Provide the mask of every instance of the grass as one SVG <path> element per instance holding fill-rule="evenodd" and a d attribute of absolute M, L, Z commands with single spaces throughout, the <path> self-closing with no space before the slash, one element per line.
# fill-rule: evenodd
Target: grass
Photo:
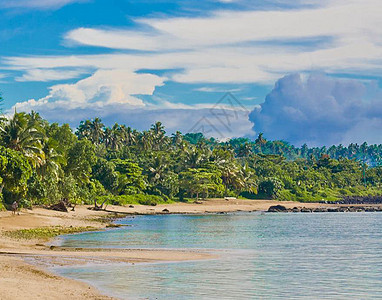
<path fill-rule="evenodd" d="M 123 218 L 127 216 L 127 214 L 123 213 L 110 213 L 104 216 L 100 216 L 93 218 L 89 219 L 85 219 L 88 220 L 96 222 L 105 223 L 109 225 L 116 220 L 119 219 Z"/>
<path fill-rule="evenodd" d="M 6 231 L 2 234 L 8 237 L 16 239 L 36 239 L 47 240 L 54 237 L 64 234 L 70 234 L 82 232 L 87 231 L 94 231 L 99 229 L 90 226 L 84 227 L 68 227 L 56 226 L 54 227 L 44 227 L 29 229 L 25 229 L 10 231 Z"/>

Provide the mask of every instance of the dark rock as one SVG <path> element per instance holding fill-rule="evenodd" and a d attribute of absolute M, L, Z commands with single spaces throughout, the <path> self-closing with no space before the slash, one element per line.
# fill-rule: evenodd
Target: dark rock
<path fill-rule="evenodd" d="M 161 211 L 164 212 L 168 213 L 170 211 L 166 208 Z"/>
<path fill-rule="evenodd" d="M 311 211 L 313 212 L 327 212 L 327 208 L 319 207 L 320 208 L 316 208 Z"/>
<path fill-rule="evenodd" d="M 64 202 L 62 201 L 58 203 L 50 206 L 49 209 L 63 212 L 68 212 L 67 208 L 66 207 Z"/>
<path fill-rule="evenodd" d="M 133 205 L 129 205 L 129 208 L 134 208 L 134 206 Z"/>
<path fill-rule="evenodd" d="M 366 207 L 365 210 L 367 212 L 374 212 L 377 210 L 373 207 Z"/>
<path fill-rule="evenodd" d="M 339 212 L 339 208 L 328 208 L 328 210 L 326 211 L 331 212 Z"/>
<path fill-rule="evenodd" d="M 306 213 L 310 213 L 313 211 L 311 209 L 307 208 L 305 208 L 305 207 L 301 209 L 301 212 Z"/>
<path fill-rule="evenodd" d="M 270 206 L 268 210 L 268 212 L 286 212 L 287 210 L 287 208 L 285 206 L 281 205 L 276 205 L 274 206 Z"/>

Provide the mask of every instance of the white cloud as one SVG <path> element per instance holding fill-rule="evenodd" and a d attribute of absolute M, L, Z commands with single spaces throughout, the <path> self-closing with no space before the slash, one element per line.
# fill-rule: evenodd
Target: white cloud
<path fill-rule="evenodd" d="M 80 70 L 66 70 L 44 69 L 29 69 L 31 70 L 26 70 L 26 71 L 22 76 L 18 77 L 15 78 L 16 81 L 38 81 L 42 82 L 47 81 L 52 81 L 69 79 L 76 78 L 85 73 L 87 72 Z"/>
<path fill-rule="evenodd" d="M 127 69 L 134 71 L 141 69 L 178 69 L 170 79 L 181 83 L 270 83 L 287 73 L 314 70 L 318 70 L 330 73 L 345 73 L 359 75 L 380 75 L 382 59 L 382 6 L 379 0 L 324 1 L 320 7 L 289 10 L 247 11 L 227 11 L 217 12 L 208 17 L 192 18 L 138 19 L 137 22 L 144 25 L 145 30 L 134 30 L 81 28 L 68 32 L 66 39 L 79 44 L 107 47 L 117 49 L 153 50 L 154 52 L 127 54 L 88 55 L 25 57 L 13 57 L 3 59 L 9 68 L 29 72 L 30 69 L 77 68 L 112 69 Z M 306 38 L 319 40 L 311 47 L 305 47 Z M 290 45 L 286 46 L 282 41 L 290 41 Z M 245 45 L 242 42 L 256 42 Z"/>
<path fill-rule="evenodd" d="M 116 49 L 159 50 L 192 49 L 200 47 L 255 41 L 262 41 L 296 39 L 329 36 L 345 40 L 357 39 L 361 37 L 376 38 L 381 41 L 380 35 L 382 31 L 382 22 L 380 16 L 382 12 L 382 6 L 379 0 L 356 0 L 344 1 L 333 1 L 321 7 L 279 11 L 224 11 L 216 12 L 212 16 L 195 18 L 185 17 L 180 18 L 142 19 L 135 20 L 140 24 L 151 27 L 151 31 L 139 31 L 112 29 L 107 30 L 87 28 L 80 28 L 69 32 L 66 38 L 80 44 L 106 47 Z"/>
<path fill-rule="evenodd" d="M 209 87 L 205 86 L 207 87 L 202 87 L 194 89 L 194 91 L 198 91 L 202 92 L 213 93 L 220 92 L 218 93 L 225 92 L 229 92 L 233 93 L 234 92 L 238 92 L 242 90 L 238 88 L 236 89 L 228 89 L 213 87 Z"/>
<path fill-rule="evenodd" d="M 7 8 L 29 8 L 46 9 L 59 8 L 69 4 L 79 2 L 83 2 L 87 0 L 0 0 L 0 7 Z"/>
<path fill-rule="evenodd" d="M 75 109 L 79 108 L 83 109 L 93 107 L 102 107 L 106 105 L 115 105 L 122 104 L 131 108 L 145 106 L 142 100 L 135 96 L 139 94 L 152 95 L 156 86 L 162 85 L 165 79 L 151 74 L 136 74 L 126 70 L 99 70 L 89 77 L 81 80 L 74 84 L 60 84 L 50 87 L 50 91 L 47 96 L 38 100 L 31 99 L 25 102 L 16 103 L 15 107 L 19 110 L 26 111 L 43 109 L 45 107 L 59 110 L 64 107 L 68 109 Z"/>
<path fill-rule="evenodd" d="M 269 83 L 290 72 L 318 71 L 357 75 L 381 75 L 382 51 L 382 8 L 380 0 L 329 0 L 320 2 L 311 0 L 302 2 L 316 4 L 308 8 L 281 10 L 219 11 L 205 17 L 149 18 L 135 20 L 142 29 L 124 30 L 117 28 L 78 28 L 67 33 L 65 40 L 73 45 L 99 46 L 118 50 L 133 49 L 146 51 L 142 52 L 87 55 L 10 57 L 2 59 L 5 69 L 25 72 L 15 80 L 35 80 L 44 81 L 74 78 L 80 75 L 78 70 L 97 70 L 92 76 L 72 84 L 52 85 L 49 95 L 41 99 L 17 104 L 27 110 L 37 108 L 55 113 L 62 109 L 78 115 L 73 117 L 83 116 L 87 110 L 101 113 L 103 107 L 108 117 L 113 115 L 111 110 L 120 107 L 127 115 L 134 114 L 126 109 L 145 105 L 135 94 L 152 95 L 155 87 L 163 85 L 166 79 L 184 83 L 201 83 L 207 85 L 197 90 L 207 92 L 215 92 L 208 84 L 223 83 Z M 165 108 L 161 115 L 151 107 L 137 116 L 154 118 L 155 113 L 166 118 L 172 112 L 182 111 L 181 116 L 185 117 L 187 109 L 194 112 L 208 108 L 203 106 L 193 106 L 163 101 L 158 104 Z M 140 69 L 176 70 L 167 78 L 154 75 L 136 73 Z M 182 117 L 173 117 L 165 122 L 181 123 Z M 299 111 L 289 108 L 288 114 L 297 118 Z M 311 46 L 307 46 L 306 40 L 313 41 Z M 62 72 L 63 67 L 71 71 Z M 54 3 L 70 2 L 62 0 Z M 246 131 L 238 128 L 238 132 Z M 39 0 L 35 3 L 44 3 Z"/>
<path fill-rule="evenodd" d="M 333 78 L 319 74 L 312 75 L 305 77 L 298 74 L 291 74 L 277 81 L 274 88 L 267 96 L 264 103 L 250 113 L 250 119 L 254 124 L 254 129 L 258 132 L 263 132 L 266 137 L 272 139 L 283 139 L 296 145 L 306 143 L 312 146 L 332 145 L 341 143 L 345 144 L 358 142 L 381 143 L 382 139 L 380 132 L 382 123 L 382 92 L 374 82 L 366 82 L 362 80 Z"/>

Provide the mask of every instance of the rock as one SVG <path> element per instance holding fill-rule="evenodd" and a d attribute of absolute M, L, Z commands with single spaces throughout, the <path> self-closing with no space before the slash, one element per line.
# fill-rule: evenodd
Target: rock
<path fill-rule="evenodd" d="M 307 208 L 305 208 L 305 207 L 301 209 L 301 212 L 306 213 L 310 213 L 313 211 L 311 209 Z"/>
<path fill-rule="evenodd" d="M 319 207 L 320 208 L 316 208 L 311 211 L 313 212 L 327 212 L 327 208 Z"/>
<path fill-rule="evenodd" d="M 328 208 L 328 210 L 326 211 L 331 212 L 339 212 L 339 208 Z"/>
<path fill-rule="evenodd" d="M 68 211 L 64 203 L 64 201 L 63 203 L 62 201 L 58 203 L 50 206 L 49 209 L 50 209 L 63 212 L 68 212 Z"/>
<path fill-rule="evenodd" d="M 285 206 L 281 205 L 276 205 L 274 206 L 270 206 L 268 210 L 268 212 L 286 212 L 287 210 L 287 208 Z"/>
<path fill-rule="evenodd" d="M 162 210 L 162 212 L 169 213 L 169 210 L 166 208 Z"/>
<path fill-rule="evenodd" d="M 134 208 L 134 206 L 133 205 L 129 205 L 129 208 Z"/>
<path fill-rule="evenodd" d="M 369 212 L 374 212 L 377 210 L 373 207 L 368 207 L 364 209 L 366 210 L 364 211 Z"/>
<path fill-rule="evenodd" d="M 301 212 L 301 209 L 297 207 L 295 207 L 290 211 L 295 212 Z"/>

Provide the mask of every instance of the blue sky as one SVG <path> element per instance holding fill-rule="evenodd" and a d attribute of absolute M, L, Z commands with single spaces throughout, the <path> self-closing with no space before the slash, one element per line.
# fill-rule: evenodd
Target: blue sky
<path fill-rule="evenodd" d="M 169 132 L 179 129 L 183 132 L 191 130 L 200 119 L 206 119 L 209 134 L 224 138 L 238 136 L 254 137 L 261 130 L 270 138 L 286 139 L 295 144 L 304 143 L 302 137 L 306 134 L 306 142 L 315 145 L 356 141 L 382 142 L 379 132 L 379 117 L 368 115 L 373 110 L 370 105 L 381 106 L 382 6 L 380 0 L 269 0 L 259 1 L 237 0 L 178 1 L 68 0 L 0 0 L 0 41 L 0 90 L 5 100 L 4 110 L 37 110 L 50 121 L 68 122 L 75 127 L 81 119 L 99 116 L 108 124 L 115 122 L 125 123 L 142 130 L 157 120 L 163 121 Z M 352 118 L 343 110 L 357 107 L 353 102 L 361 105 L 356 129 L 351 126 L 354 122 L 332 123 L 333 135 L 328 138 L 321 134 L 326 118 L 332 117 L 328 111 L 321 112 L 321 119 L 311 119 L 318 114 L 312 108 L 320 105 L 323 83 L 327 88 L 323 96 L 332 99 L 329 106 L 344 118 Z M 280 89 L 278 85 L 287 83 L 296 88 L 296 80 L 290 80 L 291 73 L 301 79 L 295 94 Z M 221 113 L 230 113 L 231 117 L 224 122 L 212 112 L 218 101 Z M 219 101 L 228 91 L 234 100 Z M 373 128 L 364 127 L 368 117 L 372 118 Z M 372 132 L 366 137 L 361 135 L 359 127 Z M 300 116 L 297 123 L 284 111 L 293 112 L 293 117 Z M 356 100 L 352 95 L 355 88 L 361 91 Z M 312 91 L 317 97 L 309 98 L 309 107 L 305 101 Z M 338 87 L 347 86 L 340 96 L 337 92 Z M 264 104 L 272 100 L 279 105 Z M 293 134 L 286 133 L 296 130 L 296 126 L 301 128 Z M 285 132 L 279 128 L 291 128 Z M 309 132 L 302 131 L 309 126 Z"/>

